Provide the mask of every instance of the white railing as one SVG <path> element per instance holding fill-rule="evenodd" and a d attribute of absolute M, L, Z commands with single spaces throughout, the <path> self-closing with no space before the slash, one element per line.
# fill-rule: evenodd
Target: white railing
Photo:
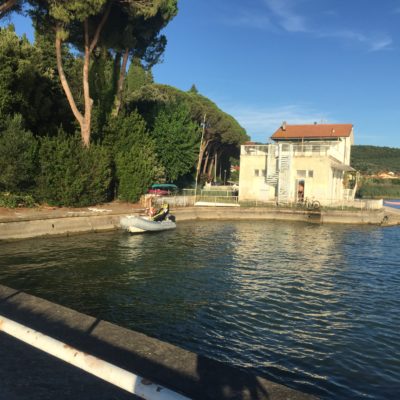
<path fill-rule="evenodd" d="M 331 156 L 339 161 L 343 161 L 344 155 L 340 152 L 337 144 L 319 143 L 315 143 L 305 142 L 307 143 L 299 144 L 285 143 L 281 144 L 281 149 L 282 153 L 292 154 L 293 156 L 310 157 L 315 157 L 317 156 L 322 157 Z M 241 155 L 246 156 L 266 156 L 272 152 L 275 154 L 278 144 L 272 144 L 268 145 L 241 145 Z"/>
<path fill-rule="evenodd" d="M 343 154 L 339 151 L 337 143 L 333 145 L 331 144 L 313 144 L 307 143 L 309 144 L 293 145 L 293 156 L 309 157 L 313 157 L 317 156 L 322 157 L 331 156 L 339 161 L 343 161 Z"/>
<path fill-rule="evenodd" d="M 268 155 L 268 153 L 269 145 L 242 145 L 241 148 L 241 155 Z"/>
<path fill-rule="evenodd" d="M 152 382 L 132 372 L 128 371 L 95 356 L 84 352 L 67 344 L 33 329 L 30 327 L 22 325 L 1 315 L 0 316 L 0 325 L 3 332 L 27 344 L 51 355 L 73 366 L 78 368 L 145 400 L 190 400 L 190 399 L 167 388 Z"/>
<path fill-rule="evenodd" d="M 198 189 L 196 194 L 195 189 L 183 189 L 181 195 L 157 196 L 151 196 L 151 203 L 146 201 L 145 197 L 142 202 L 143 207 L 148 208 L 151 206 L 161 207 L 163 203 L 168 203 L 170 207 L 186 207 L 193 206 L 198 202 L 204 202 L 216 204 L 238 204 L 238 190 L 230 186 L 228 191 L 216 188 Z"/>
<path fill-rule="evenodd" d="M 322 211 L 331 209 L 348 210 L 358 210 L 362 211 L 375 210 L 379 210 L 383 208 L 383 200 L 381 199 L 376 200 L 372 199 L 336 200 L 338 199 L 318 199 L 318 203 L 320 203 Z M 270 201 L 248 200 L 244 200 L 240 201 L 240 205 L 246 207 L 257 207 L 280 208 L 289 208 L 299 210 L 308 210 L 307 203 L 312 204 L 315 199 L 311 198 L 306 202 L 284 201 Z"/>

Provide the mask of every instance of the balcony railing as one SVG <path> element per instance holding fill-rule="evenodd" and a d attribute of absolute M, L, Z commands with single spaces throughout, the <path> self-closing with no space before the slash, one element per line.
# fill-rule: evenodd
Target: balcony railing
<path fill-rule="evenodd" d="M 241 155 L 268 155 L 268 153 L 269 145 L 245 145 L 241 146 Z"/>
<path fill-rule="evenodd" d="M 295 157 L 324 157 L 329 156 L 333 157 L 339 161 L 343 161 L 343 155 L 336 144 L 315 143 L 293 144 L 285 143 L 281 145 L 281 150 L 282 154 L 291 155 Z M 241 155 L 260 156 L 267 156 L 269 152 L 273 152 L 273 154 L 278 154 L 276 151 L 278 145 L 274 144 L 268 145 L 245 145 L 241 146 Z"/>

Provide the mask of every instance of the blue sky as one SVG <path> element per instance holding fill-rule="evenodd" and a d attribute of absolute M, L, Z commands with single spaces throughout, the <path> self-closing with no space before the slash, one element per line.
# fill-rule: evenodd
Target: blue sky
<path fill-rule="evenodd" d="M 153 71 L 156 81 L 188 90 L 194 82 L 200 92 L 215 102 L 222 109 L 235 117 L 253 139 L 264 143 L 285 119 L 289 124 L 321 122 L 354 124 L 356 144 L 366 144 L 400 147 L 400 0 L 179 0 L 179 15 L 165 28 L 168 44 L 163 63 L 156 66 Z M 19 33 L 27 30 L 26 23 L 19 19 L 15 21 Z"/>

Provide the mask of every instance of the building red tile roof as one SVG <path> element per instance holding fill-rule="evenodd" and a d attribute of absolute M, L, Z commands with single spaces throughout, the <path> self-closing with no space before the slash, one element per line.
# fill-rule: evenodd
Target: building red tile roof
<path fill-rule="evenodd" d="M 270 137 L 275 140 L 278 139 L 288 140 L 289 139 L 325 139 L 330 138 L 349 137 L 351 134 L 353 126 L 352 124 L 321 124 L 299 125 L 290 125 L 283 123 L 281 127 Z"/>

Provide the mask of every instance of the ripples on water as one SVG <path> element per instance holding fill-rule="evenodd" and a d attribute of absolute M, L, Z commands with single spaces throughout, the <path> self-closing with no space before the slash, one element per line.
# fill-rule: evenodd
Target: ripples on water
<path fill-rule="evenodd" d="M 261 222 L 198 222 L 180 224 L 177 230 L 151 235 L 131 236 L 118 232 L 0 244 L 0 282 L 21 289 L 81 311 L 151 335 L 213 358 L 221 360 L 295 388 L 329 399 L 384 399 L 400 397 L 400 300 L 399 296 L 400 274 L 400 227 L 389 228 L 344 226 L 309 225 L 298 223 Z"/>

